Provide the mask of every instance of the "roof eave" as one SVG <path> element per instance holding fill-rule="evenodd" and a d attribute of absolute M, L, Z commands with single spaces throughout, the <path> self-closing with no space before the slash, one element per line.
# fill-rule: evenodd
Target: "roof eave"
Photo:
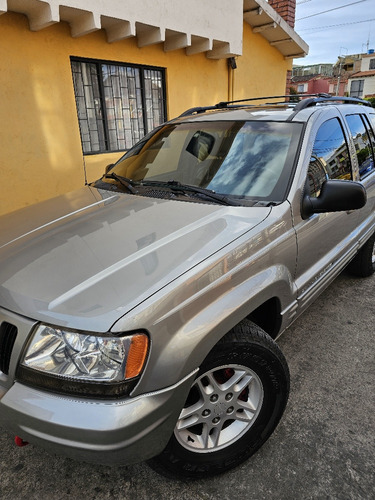
<path fill-rule="evenodd" d="M 243 12 L 244 21 L 250 25 L 254 33 L 259 33 L 287 59 L 291 59 L 305 57 L 309 51 L 309 47 L 286 21 L 264 0 L 244 0 L 244 14 Z"/>

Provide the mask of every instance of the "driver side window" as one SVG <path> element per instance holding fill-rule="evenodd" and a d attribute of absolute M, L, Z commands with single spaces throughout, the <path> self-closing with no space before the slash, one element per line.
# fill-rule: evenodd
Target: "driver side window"
<path fill-rule="evenodd" d="M 336 117 L 323 123 L 318 130 L 315 140 L 307 176 L 307 183 L 309 187 L 311 197 L 319 197 L 322 186 L 325 180 L 330 179 L 352 179 L 349 152 L 345 137 L 340 122 Z"/>

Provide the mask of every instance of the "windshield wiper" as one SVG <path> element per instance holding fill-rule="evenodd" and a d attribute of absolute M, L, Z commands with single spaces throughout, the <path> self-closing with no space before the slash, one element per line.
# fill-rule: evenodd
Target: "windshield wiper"
<path fill-rule="evenodd" d="M 276 206 L 280 204 L 280 202 L 275 201 L 263 200 L 259 200 L 255 202 L 254 201 L 254 206 L 259 207 L 269 207 Z"/>
<path fill-rule="evenodd" d="M 179 192 L 183 194 L 191 192 L 192 193 L 199 194 L 206 197 L 211 199 L 221 204 L 230 206 L 233 205 L 239 206 L 242 205 L 234 200 L 230 199 L 225 195 L 218 194 L 214 191 L 209 189 L 202 188 L 195 186 L 183 184 L 178 181 L 172 180 L 164 182 L 162 181 L 150 181 L 144 180 L 140 181 L 139 185 L 144 186 L 158 186 L 167 188 L 175 192 Z"/>
<path fill-rule="evenodd" d="M 138 184 L 131 180 L 131 179 L 117 175 L 118 174 L 111 172 L 113 173 L 108 173 L 103 176 L 105 178 L 110 178 L 115 180 L 133 194 L 137 194 L 139 192 L 135 188 L 134 186 Z"/>

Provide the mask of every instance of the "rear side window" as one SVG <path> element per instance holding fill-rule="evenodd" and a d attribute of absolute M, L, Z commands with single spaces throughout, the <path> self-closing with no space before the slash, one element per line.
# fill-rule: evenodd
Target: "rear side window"
<path fill-rule="evenodd" d="M 346 117 L 352 137 L 355 146 L 359 169 L 360 177 L 362 179 L 372 171 L 374 170 L 374 160 L 373 153 L 374 139 L 373 134 L 365 117 L 358 114 L 353 115 L 347 115 Z"/>
<path fill-rule="evenodd" d="M 308 183 L 310 190 L 310 196 L 315 197 L 319 196 L 324 181 L 328 179 L 352 179 L 350 157 L 348 148 L 340 121 L 336 117 L 323 123 L 318 130 L 315 140 L 309 167 L 308 172 Z"/>
<path fill-rule="evenodd" d="M 375 131 L 375 115 L 374 113 L 370 113 L 369 116 L 369 120 L 373 131 L 374 129 Z"/>

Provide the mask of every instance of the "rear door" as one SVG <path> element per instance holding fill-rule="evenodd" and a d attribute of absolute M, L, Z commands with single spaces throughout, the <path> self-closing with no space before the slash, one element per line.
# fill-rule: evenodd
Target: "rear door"
<path fill-rule="evenodd" d="M 359 235 L 359 243 L 362 244 L 375 230 L 375 137 L 374 133 L 375 127 L 375 113 L 366 113 L 365 109 L 360 113 L 345 113 L 345 119 L 351 139 L 355 149 L 354 168 L 355 179 L 360 181 L 366 189 L 368 201 L 365 207 L 357 211 L 357 217 L 360 234 Z"/>

